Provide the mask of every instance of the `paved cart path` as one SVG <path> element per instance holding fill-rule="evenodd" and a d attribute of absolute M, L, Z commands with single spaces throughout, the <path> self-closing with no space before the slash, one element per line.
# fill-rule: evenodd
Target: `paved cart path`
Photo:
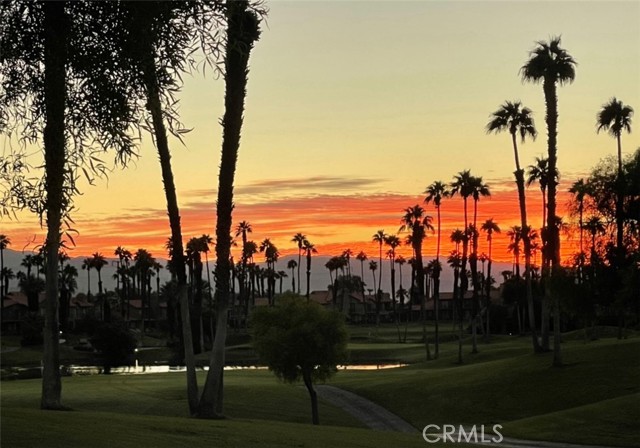
<path fill-rule="evenodd" d="M 368 427 L 374 430 L 411 433 L 422 439 L 421 429 L 417 429 L 400 417 L 377 404 L 361 396 L 334 386 L 326 385 L 317 385 L 316 390 L 320 398 L 346 411 Z M 478 441 L 478 445 L 492 445 L 502 448 L 610 448 L 601 446 L 571 444 L 567 443 L 523 440 L 505 437 L 500 443 L 482 443 Z M 456 441 L 458 434 L 453 434 Z M 492 437 L 488 433 L 487 438 Z"/>

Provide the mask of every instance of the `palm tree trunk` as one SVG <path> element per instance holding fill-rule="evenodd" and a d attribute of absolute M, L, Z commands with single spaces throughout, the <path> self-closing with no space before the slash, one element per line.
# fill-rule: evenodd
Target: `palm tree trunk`
<path fill-rule="evenodd" d="M 547 226 L 548 230 L 547 234 L 549 239 L 549 248 L 548 255 L 551 269 L 550 276 L 556 270 L 560 268 L 559 260 L 560 256 L 559 225 L 556 221 L 556 193 L 557 187 L 555 174 L 557 170 L 557 120 L 558 116 L 557 107 L 557 99 L 555 79 L 549 78 L 545 78 L 543 84 L 546 107 L 546 120 L 548 135 L 548 162 L 547 185 Z M 560 348 L 560 326 L 555 324 L 556 319 L 559 323 L 559 298 L 555 297 L 553 304 L 554 308 L 554 356 L 553 365 L 558 366 L 562 364 Z M 555 296 L 549 289 L 549 283 L 547 282 L 547 289 L 545 292 L 547 299 L 551 296 Z"/>
<path fill-rule="evenodd" d="M 512 132 L 512 140 L 515 157 L 516 169 L 515 174 L 519 200 L 521 223 L 523 244 L 525 253 L 525 270 L 526 298 L 528 306 L 529 322 L 534 353 L 539 353 L 541 349 L 536 332 L 535 317 L 532 290 L 531 267 L 531 244 L 529 232 L 529 228 L 527 223 L 524 172 L 520 167 L 518 153 L 516 138 L 516 133 Z"/>
<path fill-rule="evenodd" d="M 45 2 L 44 7 L 44 33 L 45 73 L 44 77 L 45 101 L 45 120 L 44 137 L 47 203 L 46 278 L 46 302 L 43 359 L 41 409 L 62 409 L 61 398 L 61 377 L 59 367 L 58 288 L 58 253 L 64 194 L 65 140 L 64 132 L 66 93 L 66 64 L 67 18 L 64 10 L 67 2 Z"/>
<path fill-rule="evenodd" d="M 225 64 L 226 74 L 225 112 L 223 120 L 223 138 L 218 191 L 216 232 L 216 255 L 217 325 L 210 361 L 210 366 L 198 408 L 198 416 L 207 418 L 221 417 L 223 413 L 223 369 L 225 362 L 225 344 L 227 332 L 227 317 L 230 289 L 230 234 L 232 225 L 233 189 L 240 139 L 248 72 L 247 68 L 250 51 L 259 34 L 258 27 L 258 20 L 254 13 L 247 10 L 248 2 L 236 1 L 227 3 L 227 18 L 228 22 Z"/>
<path fill-rule="evenodd" d="M 144 67 L 145 73 L 145 81 L 148 99 L 147 107 L 152 117 L 156 144 L 160 161 L 170 226 L 173 247 L 172 254 L 172 262 L 177 278 L 178 286 L 177 290 L 180 309 L 185 358 L 187 382 L 187 393 L 189 409 L 192 416 L 196 411 L 198 400 L 198 389 L 195 368 L 195 360 L 188 300 L 186 271 L 179 210 L 175 185 L 171 164 L 171 156 L 168 144 L 165 127 L 163 122 L 158 83 L 155 67 L 155 58 L 149 47 Z"/>

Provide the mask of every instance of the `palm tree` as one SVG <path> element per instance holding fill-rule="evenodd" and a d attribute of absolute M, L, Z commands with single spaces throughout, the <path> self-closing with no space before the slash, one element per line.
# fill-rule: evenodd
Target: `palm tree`
<path fill-rule="evenodd" d="M 5 267 L 4 266 L 0 272 L 0 275 L 3 279 L 3 289 L 0 293 L 1 296 L 5 296 L 8 295 L 9 289 L 9 281 L 17 277 L 16 276 L 11 268 Z"/>
<path fill-rule="evenodd" d="M 443 199 L 449 197 L 450 193 L 446 184 L 441 181 L 435 181 L 425 189 L 426 196 L 424 202 L 427 203 L 433 202 L 437 212 L 437 238 L 436 259 L 439 263 L 441 239 L 441 204 Z M 439 356 L 439 331 L 438 326 L 439 304 L 440 270 L 434 272 L 434 303 L 435 325 L 435 351 L 434 356 L 436 360 Z"/>
<path fill-rule="evenodd" d="M 308 303 L 310 299 L 310 286 L 311 264 L 311 259 L 312 253 L 317 253 L 317 249 L 316 249 L 314 244 L 310 243 L 307 239 L 305 239 L 303 249 L 305 253 L 306 257 L 306 278 L 307 282 L 306 291 L 306 298 Z"/>
<path fill-rule="evenodd" d="M 369 263 L 369 269 L 370 269 L 372 273 L 373 281 L 374 288 L 375 288 L 376 282 L 376 278 L 375 271 L 377 270 L 378 264 L 376 261 L 372 260 Z M 379 322 L 380 320 L 379 316 L 380 310 L 380 304 L 381 302 L 379 294 L 376 293 L 375 298 L 376 296 L 375 304 L 376 302 L 376 326 L 379 326 Z"/>
<path fill-rule="evenodd" d="M 506 235 L 510 238 L 510 243 L 508 246 L 508 251 L 513 253 L 513 269 L 512 271 L 517 279 L 520 279 L 520 243 L 522 240 L 522 233 L 523 235 L 522 227 L 518 226 L 512 226 Z"/>
<path fill-rule="evenodd" d="M 395 269 L 396 249 L 401 243 L 400 239 L 394 235 L 387 235 L 385 239 L 385 244 L 391 248 L 388 253 L 388 257 L 390 261 L 391 286 L 392 298 L 392 303 L 394 315 L 394 319 L 397 318 L 396 311 L 395 283 Z"/>
<path fill-rule="evenodd" d="M 473 301 L 474 313 L 472 324 L 472 354 L 477 353 L 477 326 L 478 322 L 481 318 L 480 313 L 479 297 L 480 287 L 478 276 L 477 262 L 478 240 L 479 233 L 477 229 L 477 214 L 478 204 L 481 197 L 486 197 L 490 196 L 490 191 L 488 185 L 483 182 L 482 177 L 476 177 L 474 176 L 470 185 L 471 191 L 471 195 L 474 201 L 474 208 L 473 223 L 470 229 L 470 233 L 472 237 L 472 249 L 470 257 L 473 291 Z"/>
<path fill-rule="evenodd" d="M 90 261 L 91 267 L 97 271 L 98 277 L 98 285 L 99 295 L 102 295 L 103 291 L 103 287 L 101 277 L 101 271 L 104 266 L 108 264 L 108 263 L 104 256 L 98 252 L 92 254 Z"/>
<path fill-rule="evenodd" d="M 352 258 L 354 254 L 353 251 L 349 248 L 348 248 L 343 251 L 342 256 L 345 260 L 346 262 L 347 272 L 347 276 L 351 278 L 351 271 L 350 262 L 351 256 Z"/>
<path fill-rule="evenodd" d="M 622 157 L 621 136 L 624 131 L 631 134 L 631 124 L 634 111 L 632 107 L 623 104 L 623 102 L 613 97 L 606 103 L 602 107 L 597 116 L 597 121 L 596 125 L 598 134 L 601 131 L 606 131 L 617 140 L 618 158 L 618 172 L 620 176 L 623 170 L 622 165 Z"/>
<path fill-rule="evenodd" d="M 104 256 L 97 252 L 92 255 L 90 261 L 92 269 L 95 269 L 98 275 L 98 294 L 99 300 L 103 300 L 102 306 L 103 320 L 109 323 L 110 319 L 110 311 L 108 303 L 105 299 L 103 295 L 103 286 L 101 276 L 101 271 L 104 266 L 108 264 L 108 263 Z"/>
<path fill-rule="evenodd" d="M 464 226 L 462 245 L 463 247 L 459 279 L 460 283 L 460 287 L 458 289 L 461 303 L 463 302 L 465 293 L 467 289 L 468 281 L 466 274 L 466 267 L 468 256 L 469 230 L 467 201 L 472 192 L 473 177 L 469 170 L 465 170 L 454 176 L 454 181 L 450 184 L 451 192 L 451 196 L 458 194 L 463 198 Z"/>
<path fill-rule="evenodd" d="M 489 247 L 488 252 L 488 264 L 486 280 L 491 279 L 492 257 L 492 247 L 493 233 L 501 233 L 500 227 L 494 222 L 493 218 L 489 218 L 481 225 L 481 229 L 487 233 L 487 239 Z M 490 332 L 490 323 L 489 321 L 490 317 L 491 295 L 491 285 L 489 281 L 486 281 L 486 313 L 487 311 L 485 336 L 488 340 Z"/>
<path fill-rule="evenodd" d="M 63 332 L 67 331 L 70 305 L 70 300 L 77 287 L 77 280 L 78 272 L 77 267 L 67 264 L 60 271 L 59 275 L 60 297 L 60 307 L 59 311 L 60 315 L 60 327 Z"/>
<path fill-rule="evenodd" d="M 584 254 L 583 245 L 583 235 L 584 225 L 583 220 L 584 204 L 584 200 L 589 191 L 589 186 L 582 178 L 574 182 L 568 192 L 572 193 L 577 206 L 577 210 L 579 217 L 579 242 L 580 254 Z M 581 283 L 583 274 L 583 264 L 584 258 L 580 257 L 578 279 Z"/>
<path fill-rule="evenodd" d="M 452 316 L 455 328 L 456 315 L 458 319 L 458 363 L 463 364 L 462 353 L 463 325 L 463 296 L 460 296 L 458 289 L 459 289 L 459 283 L 458 279 L 460 275 L 461 261 L 461 255 L 459 251 L 459 245 L 464 241 L 464 233 L 457 228 L 451 235 L 451 241 L 455 243 L 456 249 L 451 252 L 447 260 L 447 262 L 453 270 L 454 274 L 453 297 L 453 301 L 456 312 Z"/>
<path fill-rule="evenodd" d="M 297 275 L 298 285 L 298 294 L 300 294 L 301 283 L 300 276 L 301 259 L 304 245 L 305 245 L 306 237 L 303 233 L 296 233 L 293 237 L 291 241 L 297 244 L 298 250 L 298 271 Z"/>
<path fill-rule="evenodd" d="M 617 140 L 618 158 L 618 168 L 616 214 L 616 225 L 617 229 L 616 242 L 619 257 L 618 264 L 622 262 L 624 256 L 623 239 L 623 231 L 624 215 L 623 210 L 625 193 L 623 189 L 624 184 L 623 175 L 621 137 L 623 131 L 631 132 L 631 123 L 634 110 L 630 106 L 626 106 L 619 100 L 613 97 L 609 102 L 603 105 L 597 116 L 597 132 L 603 131 L 607 131 Z"/>
<path fill-rule="evenodd" d="M 279 270 L 281 271 L 277 271 L 277 277 L 279 280 L 279 294 L 282 295 L 283 291 L 283 279 L 289 276 L 287 275 L 286 271 Z"/>
<path fill-rule="evenodd" d="M 242 236 L 242 254 L 241 261 L 240 284 L 240 300 L 244 303 L 246 303 L 248 299 L 246 292 L 247 276 L 247 262 L 248 258 L 246 255 L 246 247 L 248 239 L 247 235 L 252 232 L 252 225 L 248 222 L 243 220 L 236 226 L 235 237 Z"/>
<path fill-rule="evenodd" d="M 90 301 L 91 297 L 91 287 L 90 289 L 91 284 L 90 279 L 91 281 L 90 271 L 93 267 L 92 260 L 91 258 L 85 258 L 83 261 L 81 266 L 83 270 L 87 270 L 87 276 L 88 284 L 87 297 Z"/>
<path fill-rule="evenodd" d="M 553 37 L 549 42 L 539 41 L 536 46 L 530 53 L 530 58 L 520 70 L 523 81 L 538 83 L 542 81 L 546 107 L 546 122 L 548 138 L 548 162 L 547 185 L 548 190 L 547 211 L 547 216 L 551 218 L 556 216 L 556 190 L 557 184 L 555 176 L 557 169 L 557 122 L 558 118 L 557 103 L 557 86 L 572 83 L 575 77 L 575 70 L 576 62 L 566 50 L 560 47 L 561 37 Z M 558 229 L 553 226 L 549 226 L 549 243 L 550 247 L 549 254 L 552 267 L 559 267 L 559 254 L 560 246 Z M 558 336 L 558 351 L 554 358 L 554 365 L 561 364 L 559 348 L 559 333 Z"/>
<path fill-rule="evenodd" d="M 592 267 L 595 263 L 597 258 L 596 245 L 596 236 L 599 234 L 604 233 L 605 229 L 605 226 L 599 216 L 593 216 L 584 223 L 584 229 L 590 233 L 591 237 L 591 260 L 590 260 Z"/>
<path fill-rule="evenodd" d="M 518 101 L 512 102 L 506 101 L 500 108 L 492 114 L 492 120 L 487 124 L 486 129 L 488 133 L 493 132 L 497 133 L 506 130 L 511 134 L 516 169 L 515 174 L 519 200 L 521 228 L 526 230 L 529 226 L 527 222 L 525 192 L 524 170 L 520 166 L 516 135 L 519 134 L 523 143 L 528 135 L 534 140 L 537 135 L 531 110 L 525 107 Z M 532 341 L 534 352 L 540 352 L 540 346 L 535 329 L 535 315 L 533 311 L 533 301 L 531 271 L 531 245 L 527 232 L 523 232 L 522 237 L 525 254 L 525 268 L 526 298 L 528 306 Z"/>
<path fill-rule="evenodd" d="M 288 261 L 287 266 L 288 269 L 291 269 L 292 287 L 292 291 L 294 294 L 296 290 L 295 283 L 295 270 L 298 265 L 298 263 L 293 259 L 292 259 Z"/>
<path fill-rule="evenodd" d="M 415 260 L 413 267 L 415 274 L 416 284 L 412 286 L 412 292 L 417 285 L 417 299 L 421 305 L 421 310 L 423 325 L 423 340 L 425 345 L 427 361 L 431 359 L 431 355 L 427 337 L 426 322 L 426 314 L 424 311 L 425 294 L 424 287 L 424 267 L 422 257 L 422 245 L 423 241 L 426 237 L 426 231 L 429 230 L 433 232 L 432 217 L 425 214 L 425 210 L 420 205 L 416 204 L 415 206 L 406 208 L 403 216 L 401 220 L 402 225 L 398 231 L 408 231 L 412 247 Z"/>
<path fill-rule="evenodd" d="M 361 262 L 361 288 L 362 298 L 364 301 L 364 292 L 365 294 L 364 288 L 365 284 L 364 283 L 364 263 L 368 258 L 365 252 L 361 251 L 356 255 L 356 259 Z"/>
<path fill-rule="evenodd" d="M 372 237 L 372 241 L 379 244 L 379 265 L 381 269 L 378 280 L 378 284 L 376 294 L 382 293 L 381 292 L 382 268 L 382 247 L 385 241 L 386 235 L 383 230 L 378 230 Z M 374 283 L 374 289 L 376 286 Z"/>
<path fill-rule="evenodd" d="M 4 272 L 4 251 L 11 243 L 10 239 L 4 234 L 0 234 L 0 272 Z M 0 297 L 5 290 L 5 283 L 4 276 L 0 276 Z M 0 300 L 0 309 L 2 304 Z"/>
<path fill-rule="evenodd" d="M 523 81 L 530 81 L 536 83 L 542 82 L 546 107 L 546 121 L 548 141 L 548 161 L 547 186 L 548 190 L 547 213 L 549 220 L 555 221 L 556 214 L 556 199 L 557 145 L 557 125 L 558 117 L 556 88 L 558 84 L 563 85 L 574 81 L 576 61 L 566 50 L 560 47 L 561 37 L 554 37 L 549 42 L 539 41 L 536 47 L 530 53 L 530 58 L 520 70 Z M 548 261 L 552 269 L 560 268 L 560 250 L 559 229 L 555 224 L 547 226 Z M 554 349 L 553 366 L 562 366 L 560 346 L 560 312 L 559 299 L 554 294 Z M 545 295 L 549 295 L 548 291 Z"/>
<path fill-rule="evenodd" d="M 267 269 L 268 275 L 267 282 L 268 300 L 270 305 L 273 306 L 274 304 L 273 302 L 275 290 L 275 280 L 273 275 L 275 272 L 275 264 L 279 257 L 279 252 L 276 246 L 271 242 L 269 238 L 265 238 L 262 242 L 259 247 L 260 252 L 263 252 L 265 256 L 265 260 L 267 264 Z"/>
<path fill-rule="evenodd" d="M 527 187 L 536 181 L 538 181 L 542 196 L 542 229 L 546 229 L 546 195 L 548 175 L 548 158 L 536 157 L 534 164 L 528 166 L 527 173 Z"/>

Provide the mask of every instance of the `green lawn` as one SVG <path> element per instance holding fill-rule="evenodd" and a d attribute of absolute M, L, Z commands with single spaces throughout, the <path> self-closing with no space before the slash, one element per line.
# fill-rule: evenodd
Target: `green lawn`
<path fill-rule="evenodd" d="M 502 424 L 505 437 L 617 446 L 635 446 L 640 438 L 640 337 L 634 332 L 625 340 L 610 338 L 585 343 L 578 333 L 566 335 L 563 347 L 564 368 L 550 368 L 552 354 L 532 355 L 529 338 L 514 336 L 494 336 L 490 344 L 479 343 L 480 354 L 470 355 L 469 341 L 465 340 L 463 365 L 457 364 L 457 343 L 449 342 L 442 345 L 439 360 L 425 362 L 424 345 L 420 343 L 421 331 L 419 325 L 411 326 L 407 343 L 397 343 L 394 325 L 380 327 L 376 336 L 370 336 L 372 328 L 358 327 L 352 330 L 351 363 L 411 362 L 411 366 L 392 370 L 339 372 L 330 383 L 362 395 L 396 413 L 420 429 L 429 424 Z M 425 446 L 421 436 L 388 435 L 357 428 L 361 424 L 343 411 L 327 403 L 321 403 L 320 418 L 324 429 L 311 427 L 309 398 L 304 387 L 281 384 L 268 371 L 229 371 L 225 376 L 225 421 L 202 422 L 186 418 L 185 381 L 183 373 L 147 375 L 74 377 L 63 378 L 63 403 L 75 410 L 71 413 L 39 412 L 40 380 L 3 381 L 1 394 L 2 440 L 9 446 L 78 446 L 82 443 L 101 446 L 103 437 L 112 439 L 108 446 L 180 446 L 195 442 L 199 446 L 209 442 L 222 446 L 257 446 L 262 439 L 265 446 Z M 3 367 L 10 357 L 24 361 L 38 356 L 38 349 L 23 349 L 3 354 Z M 239 359 L 247 357 L 252 349 L 239 336 L 229 351 Z M 165 349 L 144 351 L 151 361 L 158 354 L 167 355 Z M 61 442 L 50 443 L 47 434 L 59 435 Z M 170 436 L 164 428 L 174 428 L 178 431 Z M 201 373 L 199 379 L 201 385 L 205 375 Z M 207 353 L 199 356 L 206 361 Z"/>
<path fill-rule="evenodd" d="M 565 368 L 550 368 L 552 354 L 534 355 L 520 337 L 479 346 L 479 355 L 465 355 L 465 365 L 454 364 L 455 348 L 451 343 L 444 348 L 441 359 L 400 369 L 369 372 L 346 372 L 336 377 L 331 383 L 366 397 L 389 409 L 420 428 L 430 423 L 497 424 L 505 425 L 505 434 L 532 439 L 590 440 L 592 444 L 630 446 L 630 439 L 640 440 L 640 413 L 615 413 L 609 421 L 600 420 L 600 425 L 570 425 L 571 419 L 578 416 L 588 421 L 598 413 L 587 407 L 618 397 L 628 398 L 640 391 L 640 338 L 624 340 L 608 339 L 589 343 L 571 342 L 563 344 Z M 558 413 L 558 423 L 543 433 L 539 429 L 547 420 L 555 417 L 554 413 Z M 529 426 L 524 419 L 541 418 Z M 514 422 L 512 433 L 508 422 Z M 619 428 L 630 429 L 622 434 Z M 516 425 L 515 421 L 525 422 Z"/>
<path fill-rule="evenodd" d="M 189 447 L 242 448 L 273 448 L 277 447 L 316 448 L 338 447 L 345 448 L 368 448 L 378 446 L 390 447 L 423 448 L 425 443 L 421 436 L 369 431 L 365 429 L 307 425 L 271 421 L 230 419 L 217 421 L 106 412 L 50 412 L 21 408 L 2 411 L 2 441 L 4 446 L 15 448 L 71 448 L 80 447 L 103 448 L 139 448 L 143 447 L 164 448 Z"/>

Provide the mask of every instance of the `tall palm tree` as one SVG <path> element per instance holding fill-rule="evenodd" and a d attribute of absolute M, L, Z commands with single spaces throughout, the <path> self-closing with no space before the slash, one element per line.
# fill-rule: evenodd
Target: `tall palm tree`
<path fill-rule="evenodd" d="M 520 165 L 517 142 L 517 134 L 519 134 L 523 143 L 528 136 L 535 140 L 537 134 L 531 110 L 525 107 L 518 101 L 512 102 L 506 101 L 500 108 L 492 114 L 492 118 L 486 126 L 487 133 L 507 130 L 511 135 L 516 170 L 515 176 L 518 193 L 520 213 L 521 228 L 525 229 L 529 227 L 527 222 L 524 171 Z M 528 237 L 528 232 L 523 232 L 522 238 L 525 252 L 525 270 L 526 298 L 528 306 L 532 341 L 534 352 L 539 352 L 541 349 L 536 332 L 532 287 L 531 270 L 531 243 Z"/>
<path fill-rule="evenodd" d="M 216 281 L 217 312 L 216 333 L 210 360 L 210 368 L 199 405 L 198 413 L 199 417 L 215 417 L 223 414 L 223 370 L 225 363 L 225 345 L 227 330 L 227 314 L 230 291 L 229 279 L 231 242 L 229 238 L 232 222 L 234 178 L 239 148 L 248 73 L 248 62 L 251 50 L 260 35 L 260 19 L 246 0 L 226 3 L 227 24 L 228 22 L 224 75 L 226 87 L 225 96 L 225 112 L 223 120 L 223 138 L 220 168 L 217 207 L 216 240 L 216 250 L 217 260 L 215 277 Z"/>
<path fill-rule="evenodd" d="M 298 263 L 293 259 L 292 259 L 288 261 L 287 266 L 288 269 L 291 269 L 292 287 L 292 291 L 294 294 L 296 290 L 295 281 L 295 270 L 298 265 Z"/>
<path fill-rule="evenodd" d="M 508 251 L 513 253 L 513 269 L 512 271 L 517 279 L 520 279 L 520 244 L 522 240 L 523 231 L 522 227 L 518 226 L 512 226 L 508 232 L 507 230 L 507 235 L 510 239 L 510 243 L 508 246 Z"/>
<path fill-rule="evenodd" d="M 486 296 L 486 310 L 487 314 L 486 319 L 486 325 L 485 336 L 488 340 L 490 332 L 490 322 L 491 290 L 491 284 L 489 280 L 491 278 L 492 260 L 492 248 L 493 234 L 501 232 L 500 228 L 497 223 L 494 222 L 493 217 L 485 221 L 481 226 L 481 230 L 487 233 L 487 239 L 489 247 L 488 250 L 488 263 L 486 281 L 485 285 L 486 289 L 485 298 Z"/>
<path fill-rule="evenodd" d="M 378 230 L 372 237 L 372 241 L 378 243 L 379 247 L 379 265 L 381 269 L 378 278 L 378 284 L 377 288 L 376 293 L 377 294 L 381 293 L 382 268 L 382 247 L 385 241 L 386 235 L 383 230 Z M 373 285 L 375 289 L 377 285 Z"/>
<path fill-rule="evenodd" d="M 621 136 L 624 131 L 631 134 L 631 126 L 634 109 L 628 105 L 624 105 L 623 102 L 614 97 L 604 104 L 598 113 L 596 122 L 597 132 L 606 131 L 617 140 L 618 170 L 620 176 L 623 170 L 622 165 L 622 155 Z"/>
<path fill-rule="evenodd" d="M 546 115 L 545 119 L 547 128 L 548 163 L 547 184 L 548 191 L 547 210 L 547 215 L 550 219 L 556 216 L 556 192 L 557 184 L 555 176 L 557 169 L 557 122 L 558 118 L 557 103 L 557 84 L 561 86 L 572 82 L 575 78 L 575 68 L 577 64 L 573 57 L 561 46 L 561 37 L 552 37 L 549 42 L 539 41 L 530 53 L 530 57 L 520 70 L 523 80 L 535 83 L 542 83 L 546 107 Z M 558 229 L 550 224 L 549 229 L 550 260 L 552 267 L 559 267 L 559 254 L 560 246 Z M 554 363 L 560 362 L 559 357 Z"/>
<path fill-rule="evenodd" d="M 248 233 L 252 233 L 252 227 L 250 223 L 243 220 L 236 226 L 235 233 L 235 237 L 242 236 L 242 251 L 240 275 L 240 300 L 244 303 L 248 300 L 246 288 L 247 280 L 247 262 L 248 258 L 246 255 L 245 251 L 248 239 Z"/>
<path fill-rule="evenodd" d="M 473 306 L 472 337 L 472 354 L 477 353 L 477 325 L 480 318 L 480 308 L 479 299 L 480 287 L 477 264 L 478 258 L 478 241 L 479 233 L 477 229 L 477 216 L 478 204 L 481 197 L 486 197 L 490 196 L 490 191 L 488 185 L 484 183 L 482 177 L 476 177 L 474 176 L 470 185 L 471 191 L 471 196 L 474 202 L 473 224 L 470 227 L 470 234 L 472 238 L 472 244 L 470 257 L 473 291 Z"/>
<path fill-rule="evenodd" d="M 365 284 L 364 279 L 364 263 L 368 258 L 365 252 L 361 251 L 356 255 L 356 259 L 361 262 L 361 292 L 363 300 L 364 300 L 364 292 L 365 294 L 364 288 Z"/>
<path fill-rule="evenodd" d="M 103 295 L 103 285 L 101 277 L 101 272 L 102 268 L 108 264 L 108 263 L 104 256 L 98 252 L 95 252 L 91 257 L 91 264 L 93 269 L 95 269 L 98 275 L 98 296 L 100 301 L 102 301 L 102 317 L 105 322 L 110 322 L 110 310 L 108 302 Z"/>
<path fill-rule="evenodd" d="M 424 202 L 427 203 L 433 202 L 434 205 L 437 211 L 437 236 L 436 259 L 439 262 L 441 242 L 441 208 L 442 200 L 450 196 L 450 193 L 446 184 L 441 181 L 435 181 L 427 187 L 424 193 L 426 196 Z M 435 325 L 435 349 L 434 356 L 436 360 L 439 356 L 439 327 L 438 323 L 439 309 L 439 301 L 440 275 L 441 269 L 434 271 L 434 303 Z"/>
<path fill-rule="evenodd" d="M 373 285 L 375 289 L 376 281 L 376 277 L 375 273 L 379 264 L 376 261 L 372 260 L 369 263 L 369 268 L 371 271 L 373 279 Z M 376 305 L 376 325 L 379 326 L 379 322 L 380 320 L 379 316 L 380 312 L 380 303 L 381 303 L 379 294 L 376 293 L 375 297 L 376 297 L 375 303 Z"/>
<path fill-rule="evenodd" d="M 259 246 L 259 251 L 264 253 L 265 259 L 267 266 L 268 277 L 267 280 L 267 290 L 269 305 L 274 306 L 273 302 L 275 290 L 275 280 L 273 275 L 275 272 L 275 264 L 279 257 L 279 252 L 276 246 L 272 243 L 270 239 L 266 237 Z"/>
<path fill-rule="evenodd" d="M 585 197 L 589 191 L 589 185 L 581 178 L 574 182 L 569 190 L 572 195 L 577 206 L 577 210 L 579 219 L 579 243 L 580 255 L 584 254 L 583 245 L 583 233 L 584 227 L 583 223 L 584 203 Z M 580 257 L 578 280 L 581 282 L 583 273 L 583 262 L 584 258 Z"/>
<path fill-rule="evenodd" d="M 396 308 L 395 285 L 395 269 L 396 249 L 401 243 L 400 239 L 395 235 L 387 235 L 385 239 L 385 244 L 391 248 L 388 253 L 388 257 L 390 262 L 391 287 L 392 297 L 392 303 L 394 315 L 394 319 L 397 319 Z"/>
<path fill-rule="evenodd" d="M 583 224 L 584 228 L 590 233 L 591 237 L 591 259 L 590 261 L 593 266 L 596 261 L 597 257 L 596 246 L 596 236 L 604 232 L 606 228 L 600 217 L 596 216 L 592 216 Z"/>
<path fill-rule="evenodd" d="M 575 79 L 575 70 L 576 62 L 568 52 L 561 47 L 561 37 L 553 37 L 549 42 L 539 41 L 536 46 L 530 53 L 530 58 L 522 67 L 520 71 L 523 81 L 529 81 L 535 83 L 542 82 L 546 108 L 546 115 L 548 158 L 547 189 L 548 187 L 547 214 L 550 222 L 547 227 L 548 261 L 552 269 L 560 268 L 560 250 L 559 229 L 555 222 L 556 212 L 556 194 L 557 184 L 556 180 L 557 164 L 557 123 L 558 119 L 557 100 L 557 85 L 562 85 L 570 83 Z M 560 312 L 559 299 L 554 294 L 554 349 L 553 366 L 562 366 L 560 343 Z"/>
<path fill-rule="evenodd" d="M 82 269 L 87 271 L 87 276 L 88 284 L 87 297 L 90 301 L 91 297 L 91 281 L 90 271 L 93 267 L 92 260 L 91 258 L 85 258 L 82 263 L 81 268 L 82 266 Z"/>
<path fill-rule="evenodd" d="M 11 243 L 10 239 L 4 234 L 0 234 L 0 272 L 4 272 L 4 251 Z M 5 290 L 5 281 L 3 276 L 0 276 L 0 295 L 1 297 Z M 0 303 L 0 308 L 2 307 L 2 303 Z"/>
<path fill-rule="evenodd" d="M 399 231 L 408 231 L 412 247 L 415 260 L 413 267 L 415 274 L 416 284 L 411 286 L 413 291 L 417 285 L 417 299 L 421 305 L 423 328 L 423 340 L 425 345 L 427 361 L 431 359 L 430 349 L 427 336 L 426 321 L 426 314 L 424 311 L 425 300 L 424 279 L 424 268 L 422 256 L 422 245 L 428 229 L 433 232 L 432 217 L 425 214 L 425 210 L 420 205 L 416 204 L 415 206 L 409 207 L 404 210 L 404 214 L 401 220 L 401 226 Z"/>
<path fill-rule="evenodd" d="M 306 298 L 308 303 L 310 299 L 310 287 L 311 265 L 311 258 L 313 253 L 317 253 L 317 249 L 316 249 L 314 244 L 310 243 L 307 239 L 305 239 L 303 249 L 305 253 L 306 259 Z"/>
<path fill-rule="evenodd" d="M 3 284 L 3 289 L 4 290 L 0 291 L 0 295 L 4 296 L 8 295 L 9 291 L 9 286 L 10 280 L 11 280 L 17 277 L 16 276 L 14 272 L 11 268 L 5 267 L 0 271 L 0 277 L 1 275 L 4 281 Z"/>
<path fill-rule="evenodd" d="M 304 244 L 305 246 L 306 236 L 301 233 L 296 233 L 293 237 L 291 241 L 297 244 L 298 250 L 298 271 L 297 275 L 298 285 L 298 294 L 300 294 L 301 282 L 300 278 L 301 260 Z"/>
<path fill-rule="evenodd" d="M 623 189 L 624 184 L 623 175 L 621 136 L 624 131 L 631 134 L 631 123 L 634 110 L 630 106 L 626 106 L 619 100 L 614 97 L 608 102 L 603 105 L 597 116 L 597 132 L 603 131 L 607 131 L 617 140 L 618 160 L 617 198 L 616 205 L 616 225 L 617 229 L 616 238 L 616 244 L 619 258 L 618 262 L 619 266 L 624 256 L 623 239 L 623 231 L 624 215 L 623 210 L 625 193 Z"/>
<path fill-rule="evenodd" d="M 101 272 L 102 268 L 108 264 L 106 259 L 100 252 L 96 252 L 91 256 L 90 263 L 92 268 L 95 269 L 98 275 L 98 292 L 101 296 L 103 292 L 103 286 L 101 278 Z"/>
<path fill-rule="evenodd" d="M 534 164 L 528 166 L 527 171 L 527 187 L 536 181 L 538 181 L 542 196 L 542 229 L 546 229 L 546 195 L 548 175 L 548 158 L 536 157 Z"/>
<path fill-rule="evenodd" d="M 462 254 L 459 279 L 460 283 L 458 290 L 461 303 L 463 302 L 465 293 L 468 285 L 468 279 L 466 275 L 466 268 L 468 257 L 468 251 L 470 231 L 468 221 L 468 199 L 472 192 L 473 177 L 468 169 L 456 174 L 453 181 L 450 185 L 452 197 L 458 194 L 462 197 L 463 201 L 464 227 L 462 245 Z"/>

